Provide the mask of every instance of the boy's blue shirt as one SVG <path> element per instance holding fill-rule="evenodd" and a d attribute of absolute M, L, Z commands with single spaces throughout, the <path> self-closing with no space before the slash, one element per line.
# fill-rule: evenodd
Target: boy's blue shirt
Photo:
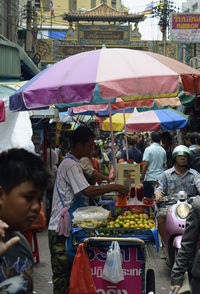
<path fill-rule="evenodd" d="M 19 242 L 17 243 L 11 248 L 2 256 L 0 258 L 0 294 L 3 290 L 3 293 L 22 293 L 20 294 L 27 293 L 32 287 L 33 282 L 32 279 L 32 273 L 33 259 L 31 249 L 27 241 L 24 236 L 19 233 L 15 232 L 9 237 L 11 238 L 15 236 L 19 236 L 20 238 Z M 10 239 L 6 237 L 2 241 L 7 241 Z"/>

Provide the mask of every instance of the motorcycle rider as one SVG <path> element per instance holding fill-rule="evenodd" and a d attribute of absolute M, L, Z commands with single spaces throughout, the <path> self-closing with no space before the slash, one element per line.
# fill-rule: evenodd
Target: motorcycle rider
<path fill-rule="evenodd" d="M 197 248 L 198 240 L 200 232 L 200 198 L 198 195 L 194 200 L 189 215 L 187 219 L 187 223 L 186 228 L 183 234 L 181 243 L 181 247 L 178 252 L 171 274 L 171 289 L 174 294 L 177 294 L 183 282 L 185 273 L 194 263 L 191 273 L 192 279 L 191 277 L 191 282 L 192 294 L 197 294 L 200 290 L 200 254 L 197 258 L 194 264 L 195 254 L 197 252 Z"/>
<path fill-rule="evenodd" d="M 200 190 L 200 174 L 195 170 L 188 167 L 189 160 L 191 155 L 191 151 L 187 147 L 183 145 L 179 145 L 173 150 L 172 155 L 175 162 L 173 167 L 164 171 L 162 175 L 159 180 L 158 185 L 155 189 L 155 197 L 157 205 L 161 201 L 164 195 L 169 196 L 167 195 L 173 196 L 180 191 L 185 191 L 188 196 L 193 196 L 197 195 Z M 165 226 L 167 207 L 158 208 L 157 214 L 156 215 L 158 223 L 158 230 L 162 240 L 166 244 L 166 235 Z"/>

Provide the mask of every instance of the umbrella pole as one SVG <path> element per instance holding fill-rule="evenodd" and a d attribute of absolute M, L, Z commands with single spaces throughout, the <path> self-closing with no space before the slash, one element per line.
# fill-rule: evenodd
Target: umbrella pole
<path fill-rule="evenodd" d="M 116 164 L 115 156 L 114 143 L 114 139 L 113 130 L 112 121 L 111 106 L 110 100 L 108 98 L 109 112 L 110 125 L 111 137 L 111 144 L 112 152 L 113 160 L 114 176 L 116 182 L 117 180 L 117 172 L 116 167 L 117 169 Z"/>
<path fill-rule="evenodd" d="M 129 161 L 128 147 L 127 136 L 126 122 L 125 115 L 125 110 L 123 107 L 123 116 L 124 122 L 125 134 L 125 138 L 126 152 L 127 161 Z"/>

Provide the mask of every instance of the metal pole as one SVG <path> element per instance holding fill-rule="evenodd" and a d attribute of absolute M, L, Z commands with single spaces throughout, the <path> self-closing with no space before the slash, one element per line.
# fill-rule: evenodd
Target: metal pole
<path fill-rule="evenodd" d="M 28 1 L 27 2 L 27 14 L 26 31 L 26 52 L 29 54 L 31 54 L 32 50 L 32 39 L 31 28 L 32 30 L 31 26 L 32 12 L 32 4 L 30 0 Z"/>
<path fill-rule="evenodd" d="M 111 134 L 111 145 L 112 151 L 113 161 L 114 177 L 116 182 L 117 180 L 117 172 L 116 167 L 117 169 L 115 157 L 114 142 L 114 136 L 113 132 L 112 119 L 111 106 L 110 99 L 108 99 L 109 111 L 110 128 Z"/>
<path fill-rule="evenodd" d="M 51 28 L 50 33 L 50 37 L 52 40 L 52 6 L 51 8 L 51 13 L 50 26 Z"/>
<path fill-rule="evenodd" d="M 127 135 L 126 120 L 125 115 L 125 110 L 123 107 L 123 118 L 124 122 L 125 134 L 125 141 L 126 151 L 127 163 L 129 160 L 128 148 Z"/>
<path fill-rule="evenodd" d="M 163 40 L 162 38 L 163 46 L 163 55 L 166 56 L 166 29 L 164 33 L 163 31 Z"/>

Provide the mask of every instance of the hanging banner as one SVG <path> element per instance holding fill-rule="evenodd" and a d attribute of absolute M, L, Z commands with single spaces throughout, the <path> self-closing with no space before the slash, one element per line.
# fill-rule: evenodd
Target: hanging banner
<path fill-rule="evenodd" d="M 183 43 L 200 43 L 200 14 L 173 14 L 171 15 L 170 28 L 170 41 L 174 42 Z"/>

